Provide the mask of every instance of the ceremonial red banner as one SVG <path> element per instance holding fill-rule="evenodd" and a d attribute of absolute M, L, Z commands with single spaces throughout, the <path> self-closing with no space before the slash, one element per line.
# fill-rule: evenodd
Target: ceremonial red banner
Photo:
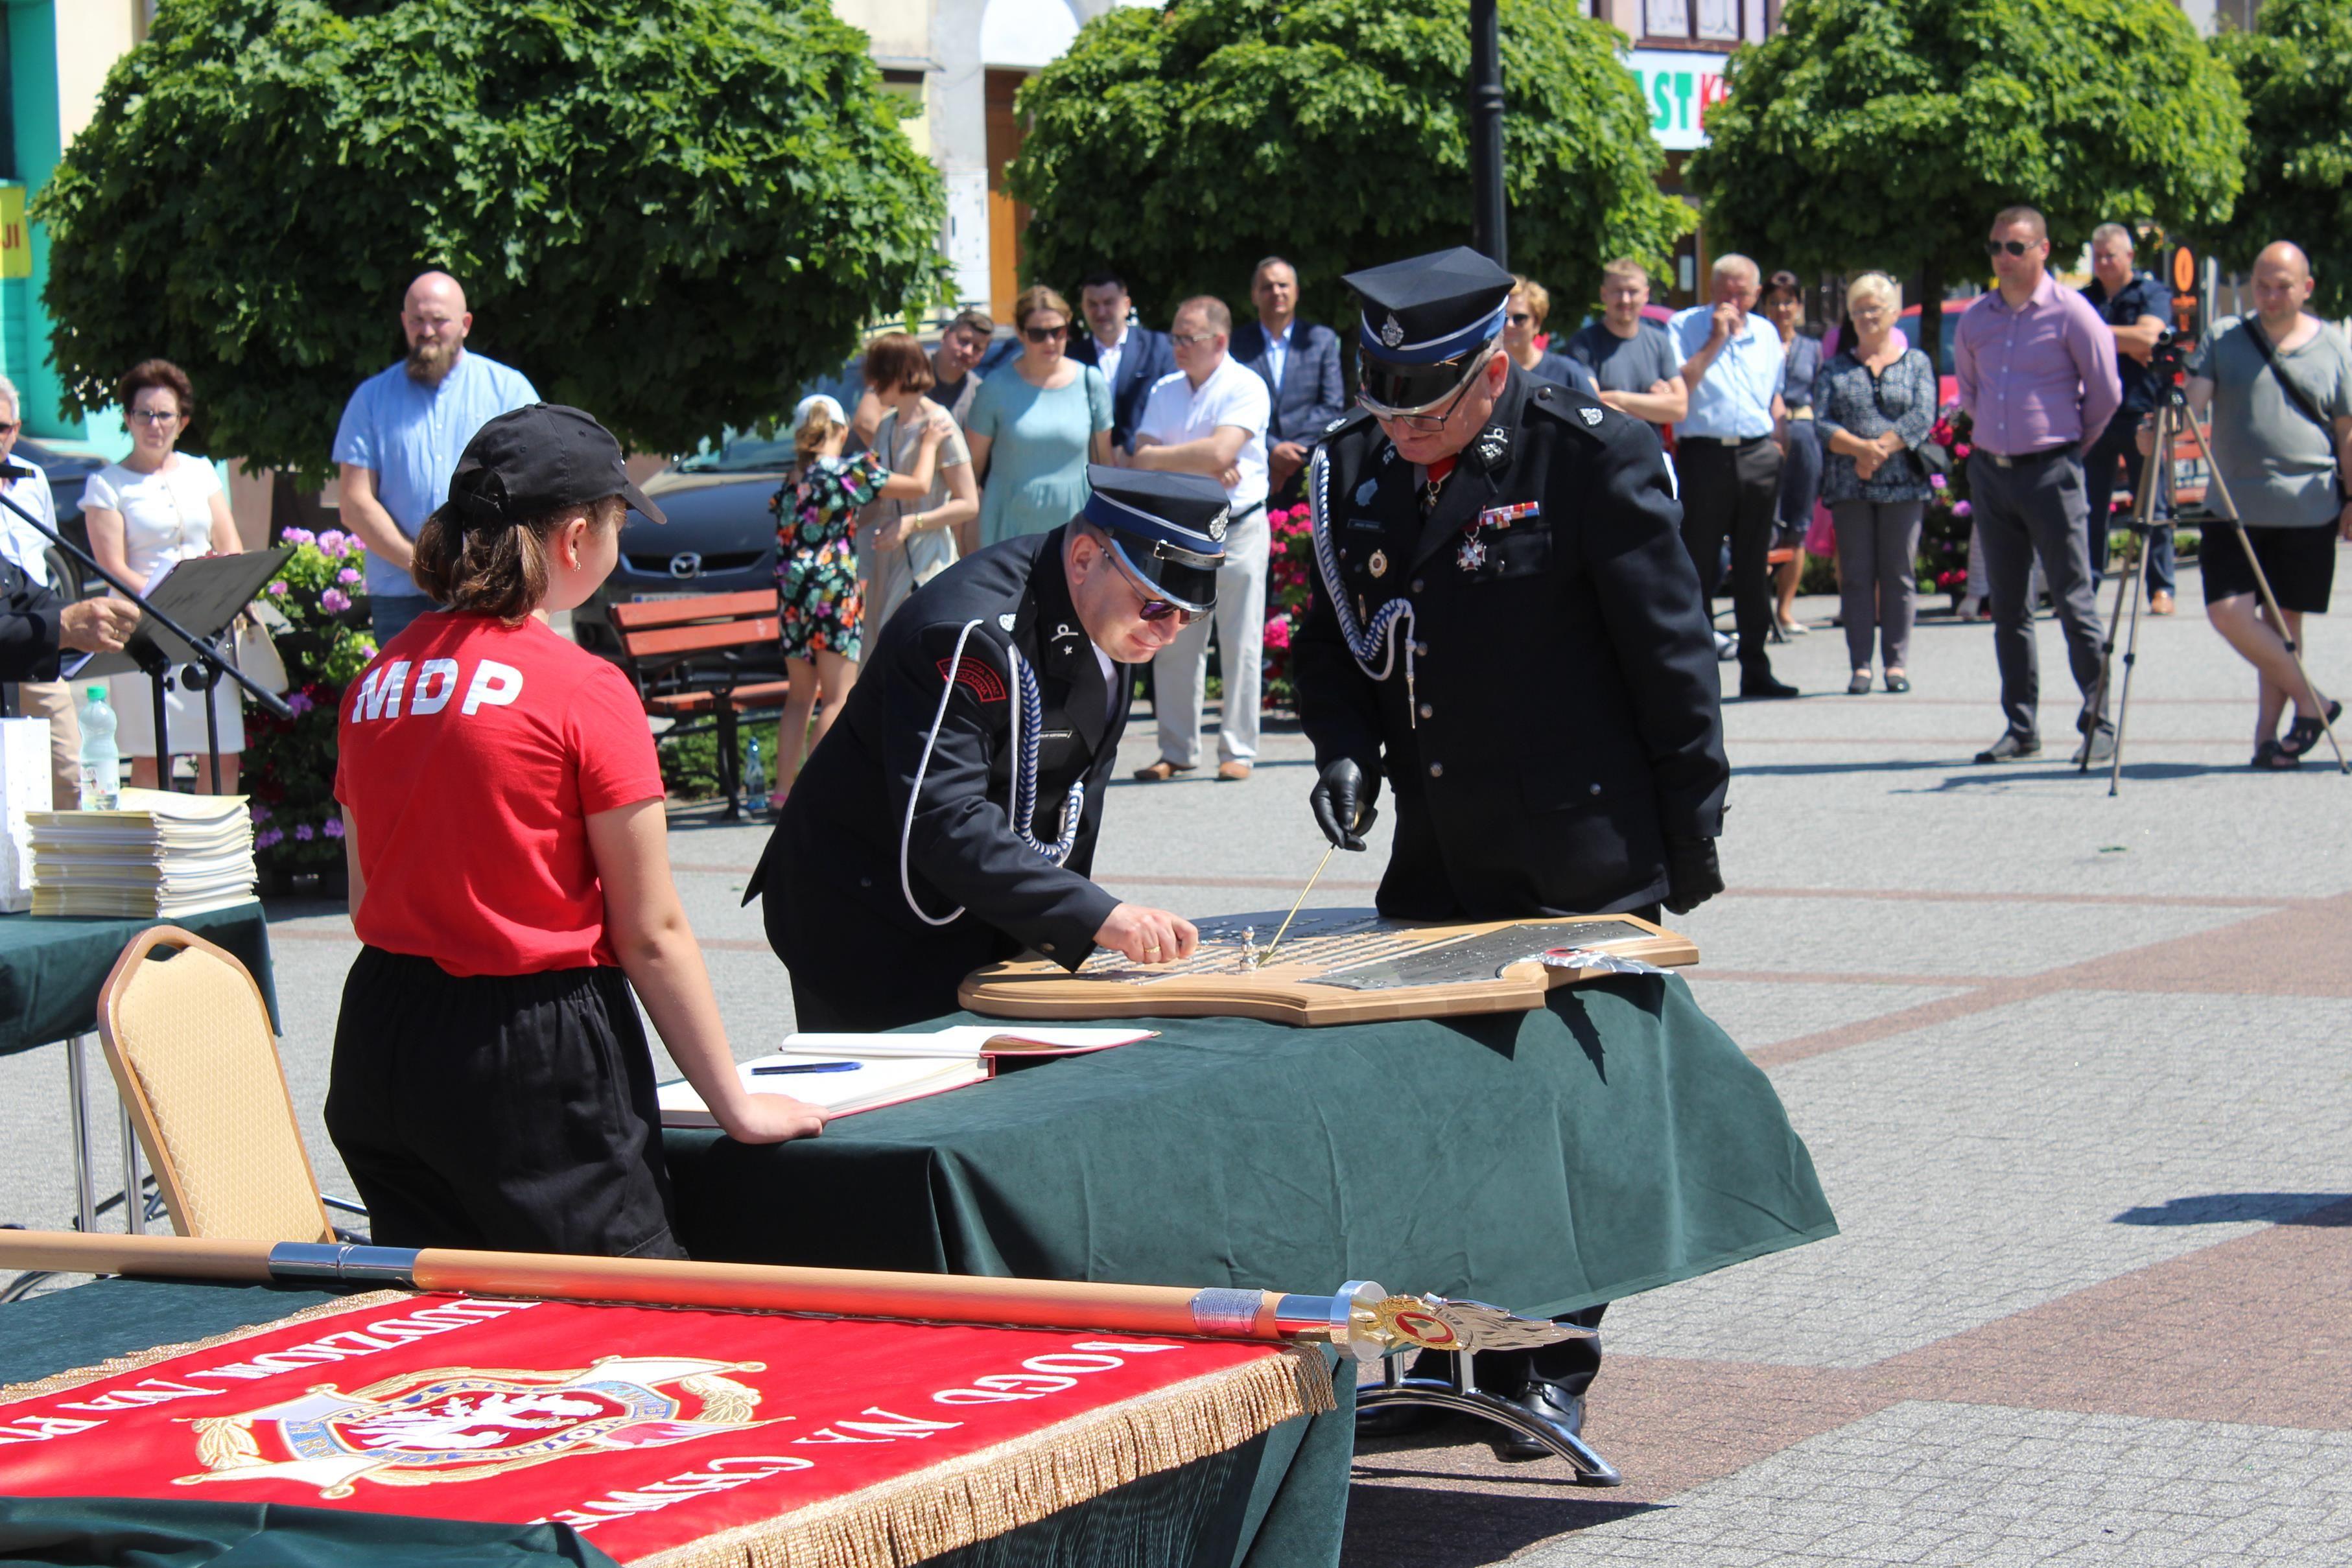
<path fill-rule="evenodd" d="M 756 1548 L 819 1564 L 902 1564 L 988 1537 L 1135 1479 L 1232 1448 L 1288 1417 L 1332 1406 L 1320 1354 L 1257 1344 L 383 1292 L 194 1346 L 173 1346 L 0 1393 L 0 1495 L 233 1499 L 499 1522 L 568 1522 L 621 1562 L 674 1567 L 746 1561 Z"/>

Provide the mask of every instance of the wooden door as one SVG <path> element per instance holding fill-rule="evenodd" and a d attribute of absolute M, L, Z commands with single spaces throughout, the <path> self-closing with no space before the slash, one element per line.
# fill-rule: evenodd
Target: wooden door
<path fill-rule="evenodd" d="M 1023 70 L 990 68 L 984 78 L 989 224 L 991 313 L 1002 323 L 1010 322 L 1013 304 L 1021 286 L 1021 267 L 1024 254 L 1023 239 L 1031 209 L 1013 199 L 1005 186 L 1005 170 L 1021 151 L 1025 131 L 1013 109 L 1013 96 L 1031 73 Z"/>

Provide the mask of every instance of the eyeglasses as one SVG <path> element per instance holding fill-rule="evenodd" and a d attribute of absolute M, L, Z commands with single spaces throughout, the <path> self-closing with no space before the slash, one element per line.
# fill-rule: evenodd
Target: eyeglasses
<path fill-rule="evenodd" d="M 1106 554 L 1118 572 L 1141 601 L 1138 613 L 1144 622 L 1156 624 L 1175 617 L 1180 626 L 1190 626 L 1211 613 L 1208 609 L 1192 609 L 1154 595 L 1154 586 L 1129 566 L 1118 547 L 1106 546 Z"/>
<path fill-rule="evenodd" d="M 1039 328 L 1035 327 L 1024 327 L 1022 330 L 1022 335 L 1029 343 L 1041 345 L 1066 338 L 1066 325 L 1060 327 Z"/>
<path fill-rule="evenodd" d="M 1988 239 L 1985 243 L 1986 253 L 1990 256 L 1997 256 L 2005 251 L 2012 256 L 2023 256 L 2039 242 L 2025 242 L 2014 240 L 2002 241 Z"/>
<path fill-rule="evenodd" d="M 1213 331 L 1189 335 L 1171 334 L 1171 342 L 1178 345 L 1199 347 L 1204 347 L 1213 343 L 1222 335 Z"/>
<path fill-rule="evenodd" d="M 165 425 L 178 421 L 182 416 L 177 411 L 141 410 L 131 410 L 129 416 L 130 420 L 157 426 Z"/>
<path fill-rule="evenodd" d="M 1514 326 L 1522 326 L 1530 324 L 1535 320 L 1531 312 L 1512 312 L 1507 315 L 1507 322 Z"/>
<path fill-rule="evenodd" d="M 21 422 L 0 422 L 0 436 L 5 436 L 16 433 L 21 427 Z"/>

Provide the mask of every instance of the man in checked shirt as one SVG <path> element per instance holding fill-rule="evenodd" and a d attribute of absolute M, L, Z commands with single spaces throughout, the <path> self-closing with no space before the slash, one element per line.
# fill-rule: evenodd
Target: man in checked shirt
<path fill-rule="evenodd" d="M 2073 761 L 2096 767 L 2111 758 L 2115 743 L 2101 689 L 2101 634 L 2087 545 L 2084 444 L 2102 432 L 2122 402 L 2114 340 L 2095 308 L 2048 272 L 2050 244 L 2043 214 L 2031 207 L 2013 206 L 1996 215 L 1986 245 L 1999 286 L 1975 301 L 1958 322 L 1955 356 L 1960 402 L 1974 423 L 1968 478 L 1990 585 L 2006 731 L 1975 759 L 1981 764 L 2018 760 L 2038 754 L 2039 670 L 2028 582 L 2038 556 L 2066 638 L 2069 664 L 2084 703 L 2076 722 L 2084 739 Z"/>

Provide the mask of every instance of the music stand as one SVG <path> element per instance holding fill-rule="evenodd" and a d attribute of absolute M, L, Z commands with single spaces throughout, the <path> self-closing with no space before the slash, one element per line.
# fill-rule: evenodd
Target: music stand
<path fill-rule="evenodd" d="M 222 675 L 235 669 L 217 639 L 291 556 L 288 548 L 176 562 L 160 580 L 150 582 L 139 625 L 120 652 L 88 655 L 65 675 L 69 681 L 86 675 L 143 671 L 151 678 L 155 717 L 160 788 L 172 789 L 166 688 L 172 666 L 182 666 L 181 689 L 201 693 L 205 701 L 210 774 L 214 794 L 221 789 L 218 724 L 211 696 Z"/>

